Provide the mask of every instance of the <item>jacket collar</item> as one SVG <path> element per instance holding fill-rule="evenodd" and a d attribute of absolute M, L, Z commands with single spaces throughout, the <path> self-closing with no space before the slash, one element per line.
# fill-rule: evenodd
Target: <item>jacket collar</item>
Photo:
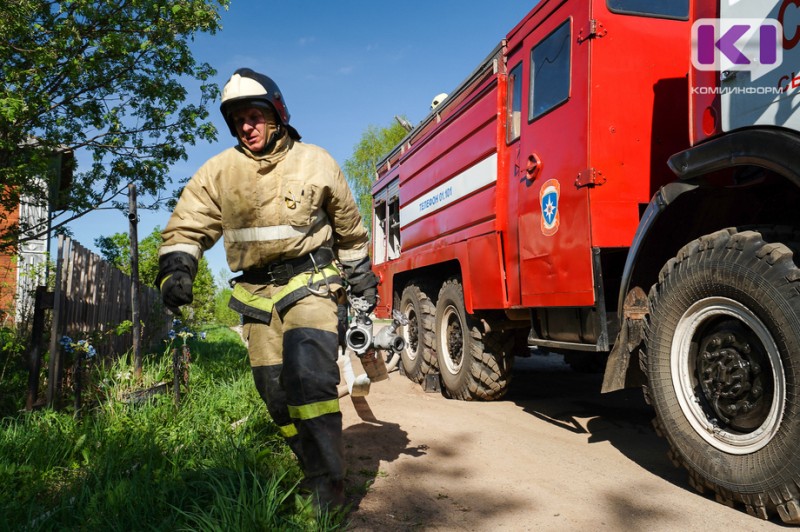
<path fill-rule="evenodd" d="M 261 152 L 255 153 L 240 144 L 236 148 L 248 157 L 256 161 L 269 164 L 275 164 L 284 158 L 295 141 L 288 135 L 283 133 L 276 141 L 271 144 L 270 148 Z"/>

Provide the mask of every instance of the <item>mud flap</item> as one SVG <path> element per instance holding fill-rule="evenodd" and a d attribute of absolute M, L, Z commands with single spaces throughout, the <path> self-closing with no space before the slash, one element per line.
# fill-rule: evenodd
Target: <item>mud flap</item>
<path fill-rule="evenodd" d="M 628 323 L 626 321 L 619 334 L 612 350 L 609 355 L 606 366 L 601 391 L 601 393 L 607 393 L 619 390 L 625 387 L 625 378 L 630 362 L 630 353 L 628 350 Z"/>
<path fill-rule="evenodd" d="M 439 373 L 425 375 L 422 385 L 423 390 L 427 393 L 437 393 L 441 392 L 441 378 Z"/>
<path fill-rule="evenodd" d="M 643 290 L 635 286 L 627 295 L 624 302 L 624 317 L 621 328 L 613 348 L 608 357 L 602 386 L 601 393 L 608 393 L 628 387 L 639 386 L 645 384 L 645 379 L 638 362 L 639 347 L 644 339 L 645 318 L 648 312 L 647 297 Z M 637 353 L 635 362 L 631 364 L 632 353 Z"/>

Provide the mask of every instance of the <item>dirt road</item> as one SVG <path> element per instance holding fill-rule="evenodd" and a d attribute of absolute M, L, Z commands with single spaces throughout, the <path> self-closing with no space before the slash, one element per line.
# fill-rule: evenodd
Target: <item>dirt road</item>
<path fill-rule="evenodd" d="M 649 531 L 774 530 L 784 527 L 777 521 L 765 522 L 715 502 L 711 497 L 699 495 L 689 486 L 685 472 L 674 467 L 666 456 L 667 444 L 655 435 L 649 422 L 653 416 L 636 389 L 600 395 L 601 375 L 575 374 L 555 355 L 519 359 L 511 389 L 503 401 L 491 403 L 470 403 L 448 400 L 437 393 L 427 393 L 394 371 L 389 381 L 373 383 L 369 397 L 342 399 L 348 467 L 348 492 L 354 508 L 350 516 L 351 530 L 447 530 L 482 531 L 645 530 Z"/>

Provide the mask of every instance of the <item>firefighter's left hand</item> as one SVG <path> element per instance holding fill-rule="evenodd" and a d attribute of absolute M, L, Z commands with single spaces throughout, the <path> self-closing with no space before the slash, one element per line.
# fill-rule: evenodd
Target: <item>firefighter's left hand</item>
<path fill-rule="evenodd" d="M 377 292 L 376 288 L 369 288 L 363 292 L 361 296 L 366 300 L 369 305 L 368 313 L 372 312 L 377 305 Z"/>
<path fill-rule="evenodd" d="M 350 282 L 351 290 L 351 294 L 354 296 L 363 298 L 369 305 L 368 314 L 377 306 L 377 295 L 378 277 L 371 271 L 359 274 L 358 275 L 355 282 L 356 283 Z"/>
<path fill-rule="evenodd" d="M 379 283 L 378 278 L 371 269 L 371 262 L 368 256 L 360 260 L 352 262 L 342 262 L 343 269 L 349 286 L 351 295 L 356 297 L 360 297 L 367 301 L 370 306 L 366 313 L 371 312 L 377 304 L 377 287 Z"/>

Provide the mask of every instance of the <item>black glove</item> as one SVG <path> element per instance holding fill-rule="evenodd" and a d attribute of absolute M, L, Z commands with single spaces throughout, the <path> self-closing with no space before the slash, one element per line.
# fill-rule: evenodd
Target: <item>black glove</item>
<path fill-rule="evenodd" d="M 378 277 L 371 271 L 371 262 L 368 256 L 358 261 L 348 262 L 342 262 L 344 273 L 350 287 L 351 295 L 365 299 L 370 306 L 367 312 L 371 312 L 377 304 L 377 287 L 379 283 Z"/>
<path fill-rule="evenodd" d="M 175 314 L 179 314 L 181 305 L 189 304 L 193 301 L 192 284 L 197 271 L 198 261 L 190 254 L 183 252 L 171 252 L 159 257 L 159 272 L 155 283 L 160 289 L 165 306 Z"/>

